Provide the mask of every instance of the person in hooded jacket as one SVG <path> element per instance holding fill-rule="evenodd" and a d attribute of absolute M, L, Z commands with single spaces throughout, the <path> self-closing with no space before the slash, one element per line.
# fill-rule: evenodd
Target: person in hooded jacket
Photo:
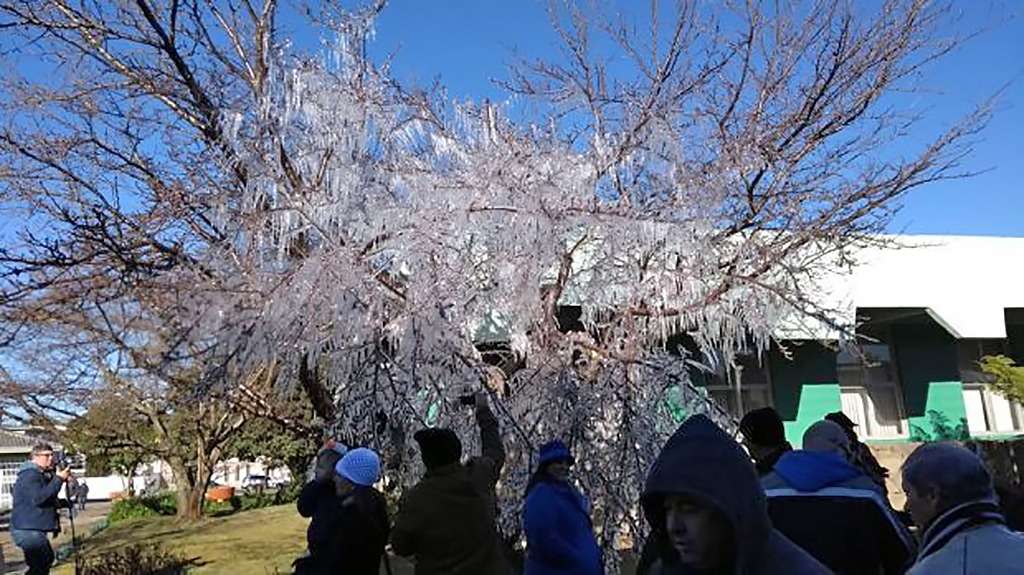
<path fill-rule="evenodd" d="M 59 493 L 71 476 L 69 469 L 54 470 L 54 450 L 49 444 L 37 444 L 31 450 L 31 459 L 20 467 L 12 492 L 13 504 L 10 519 L 10 531 L 12 540 L 23 552 L 28 570 L 27 575 L 47 575 L 56 557 L 46 536 L 60 531 L 58 508 L 70 506 L 60 502 Z"/>
<path fill-rule="evenodd" d="M 890 474 L 889 470 L 880 464 L 868 445 L 860 441 L 855 428 L 859 426 L 842 412 L 838 411 L 827 414 L 824 419 L 835 423 L 842 427 L 850 441 L 850 463 L 861 469 L 865 474 L 878 484 L 883 494 L 887 496 L 888 492 L 886 481 Z"/>
<path fill-rule="evenodd" d="M 762 477 L 772 472 L 777 461 L 786 453 L 793 450 L 791 444 L 786 440 L 783 421 L 778 413 L 771 406 L 753 410 L 745 414 L 740 423 L 740 429 L 743 439 L 743 443 L 753 460 L 758 473 Z"/>
<path fill-rule="evenodd" d="M 497 420 L 491 411 L 485 394 L 477 393 L 474 400 L 476 418 L 480 431 L 482 454 L 461 464 L 462 443 L 451 429 L 429 428 L 418 431 L 413 437 L 419 445 L 426 474 L 403 498 L 397 514 L 391 540 L 393 550 L 397 555 L 415 559 L 415 575 L 505 575 L 508 571 L 501 540 L 497 531 L 497 502 L 495 488 L 505 461 L 505 455 Z"/>
<path fill-rule="evenodd" d="M 819 421 L 808 428 L 803 437 L 803 449 L 787 453 L 776 464 L 775 471 L 762 480 L 769 504 L 769 513 L 776 528 L 839 575 L 900 574 L 905 572 L 914 553 L 914 540 L 893 512 L 877 483 L 849 460 L 850 439 L 844 429 L 832 421 Z"/>
<path fill-rule="evenodd" d="M 1024 535 L 1008 528 L 996 500 L 991 474 L 978 456 L 967 449 L 953 443 L 929 443 L 918 447 L 902 465 L 902 484 L 907 497 L 907 506 L 915 522 L 921 530 L 921 549 L 908 575 L 1006 575 L 1024 573 Z"/>
<path fill-rule="evenodd" d="M 649 473 L 641 500 L 644 516 L 653 530 L 645 544 L 638 570 L 639 575 L 822 575 L 829 573 L 828 569 L 773 528 L 755 469 L 738 443 L 704 415 L 695 415 L 686 420 L 665 445 Z"/>
<path fill-rule="evenodd" d="M 569 470 L 575 461 L 566 445 L 562 441 L 556 440 L 541 446 L 539 454 L 538 467 L 528 483 L 524 508 L 524 529 L 527 539 L 527 556 L 525 564 L 525 575 L 601 575 L 602 571 L 600 550 L 596 542 L 590 517 L 590 506 L 586 499 L 569 481 Z"/>
<path fill-rule="evenodd" d="M 348 575 L 378 575 L 390 528 L 385 497 L 372 486 L 380 480 L 380 460 L 375 451 L 365 448 L 356 448 L 348 451 L 337 461 L 331 483 L 332 495 L 319 497 L 314 507 L 300 507 L 300 511 L 309 511 L 312 521 L 307 533 L 307 542 L 310 555 L 298 560 L 295 565 L 295 575 L 330 575 L 341 573 Z"/>

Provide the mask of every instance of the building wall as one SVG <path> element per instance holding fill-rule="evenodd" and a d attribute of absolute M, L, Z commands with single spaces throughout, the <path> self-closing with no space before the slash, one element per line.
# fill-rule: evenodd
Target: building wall
<path fill-rule="evenodd" d="M 815 341 L 787 342 L 788 357 L 778 348 L 773 348 L 769 355 L 769 367 L 772 385 L 773 403 L 784 422 L 787 438 L 794 446 L 800 446 L 803 433 L 810 425 L 827 414 L 841 409 L 841 399 L 836 368 L 836 352 Z"/>
<path fill-rule="evenodd" d="M 966 438 L 968 434 L 966 410 L 963 398 L 963 388 L 960 378 L 956 340 L 942 327 L 932 322 L 921 324 L 894 325 L 891 331 L 904 403 L 905 415 L 908 421 L 911 441 L 919 441 Z"/>

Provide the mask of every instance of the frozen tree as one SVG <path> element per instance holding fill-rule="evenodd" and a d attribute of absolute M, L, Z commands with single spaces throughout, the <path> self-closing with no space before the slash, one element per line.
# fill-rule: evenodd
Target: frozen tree
<path fill-rule="evenodd" d="M 420 470 L 406 436 L 423 425 L 453 425 L 467 441 L 474 435 L 457 397 L 480 388 L 490 391 L 509 443 L 510 459 L 502 484 L 503 530 L 513 540 L 533 447 L 551 437 L 565 437 L 580 454 L 581 479 L 594 501 L 603 545 L 631 544 L 643 530 L 636 503 L 648 467 L 674 424 L 669 396 L 680 398 L 685 412 L 709 412 L 727 428 L 731 419 L 688 382 L 692 369 L 731 367 L 738 354 L 763 351 L 780 325 L 821 322 L 842 338 L 851 332 L 814 298 L 822 272 L 849 265 L 855 249 L 874 242 L 909 189 L 961 174 L 957 167 L 989 113 L 983 106 L 909 154 L 905 143 L 920 120 L 896 95 L 915 88 L 921 70 L 960 41 L 938 37 L 939 24 L 952 17 L 949 4 L 919 0 L 886 0 L 872 12 L 839 0 L 772 3 L 653 3 L 647 17 L 603 20 L 596 6 L 551 4 L 551 23 L 561 43 L 560 59 L 521 61 L 508 75 L 509 102 L 451 102 L 441 90 L 401 86 L 366 51 L 382 3 L 312 12 L 325 33 L 324 56 L 304 52 L 279 35 L 277 3 L 190 1 L 98 3 L 0 1 L 3 25 L 21 32 L 19 50 L 40 50 L 69 75 L 58 82 L 13 78 L 4 87 L 10 120 L 0 134 L 4 199 L 38 221 L 55 222 L 45 235 L 24 233 L 19 244 L 4 251 L 4 310 L 11 346 L 26 340 L 19 327 L 68 330 L 58 314 L 70 304 L 94 314 L 107 300 L 156 306 L 180 337 L 162 351 L 161 362 L 202 363 L 215 375 L 195 392 L 259 396 L 244 385 L 255 378 L 304 390 L 323 420 L 339 433 L 384 450 L 397 485 L 415 480 Z M 481 350 L 485 338 L 507 343 L 507 362 L 497 367 Z M 71 292 L 39 315 L 39 302 L 55 291 Z M 559 310 L 579 305 L 581 320 L 571 327 Z M 693 340 L 687 350 L 667 345 L 679 333 Z"/>

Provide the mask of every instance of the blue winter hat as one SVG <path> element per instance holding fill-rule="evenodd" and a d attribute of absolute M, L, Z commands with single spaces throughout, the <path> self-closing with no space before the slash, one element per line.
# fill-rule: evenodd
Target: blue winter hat
<path fill-rule="evenodd" d="M 539 453 L 538 467 L 542 467 L 549 463 L 560 461 L 567 461 L 572 465 L 575 461 L 565 443 L 560 440 L 554 440 L 541 446 Z"/>
<path fill-rule="evenodd" d="M 338 475 L 354 484 L 362 486 L 371 486 L 379 481 L 381 472 L 380 460 L 378 454 L 369 448 L 357 448 L 348 451 L 336 464 L 335 470 Z"/>

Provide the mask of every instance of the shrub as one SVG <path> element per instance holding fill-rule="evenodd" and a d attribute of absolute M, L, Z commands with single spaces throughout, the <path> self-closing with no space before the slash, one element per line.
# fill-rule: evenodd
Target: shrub
<path fill-rule="evenodd" d="M 125 521 L 157 516 L 158 513 L 144 504 L 140 498 L 131 498 L 129 499 L 122 499 L 115 502 L 108 516 L 108 520 L 111 525 Z"/>
<path fill-rule="evenodd" d="M 166 516 L 175 515 L 177 510 L 175 495 L 171 493 L 160 493 L 150 496 L 121 499 L 115 501 L 107 520 L 112 524 L 124 521 L 157 516 Z"/>
<path fill-rule="evenodd" d="M 258 509 L 271 506 L 276 503 L 276 497 L 273 495 L 263 493 L 252 496 L 243 496 L 241 499 L 241 510 L 244 511 Z"/>
<path fill-rule="evenodd" d="M 294 481 L 281 487 L 274 495 L 274 505 L 296 502 L 301 492 L 303 486 L 302 482 Z"/>
<path fill-rule="evenodd" d="M 155 511 L 160 515 L 168 516 L 177 514 L 177 502 L 176 495 L 172 492 L 162 492 L 152 495 L 143 497 L 142 500 L 146 506 Z"/>
<path fill-rule="evenodd" d="M 167 551 L 156 545 L 133 545 L 112 550 L 79 556 L 76 560 L 76 572 L 82 575 L 183 575 L 190 562 L 173 553 Z"/>
<path fill-rule="evenodd" d="M 236 512 L 242 508 L 242 502 L 240 497 L 236 495 L 226 501 L 218 502 L 208 500 L 204 501 L 204 514 L 211 517 L 219 517 L 232 514 Z"/>

